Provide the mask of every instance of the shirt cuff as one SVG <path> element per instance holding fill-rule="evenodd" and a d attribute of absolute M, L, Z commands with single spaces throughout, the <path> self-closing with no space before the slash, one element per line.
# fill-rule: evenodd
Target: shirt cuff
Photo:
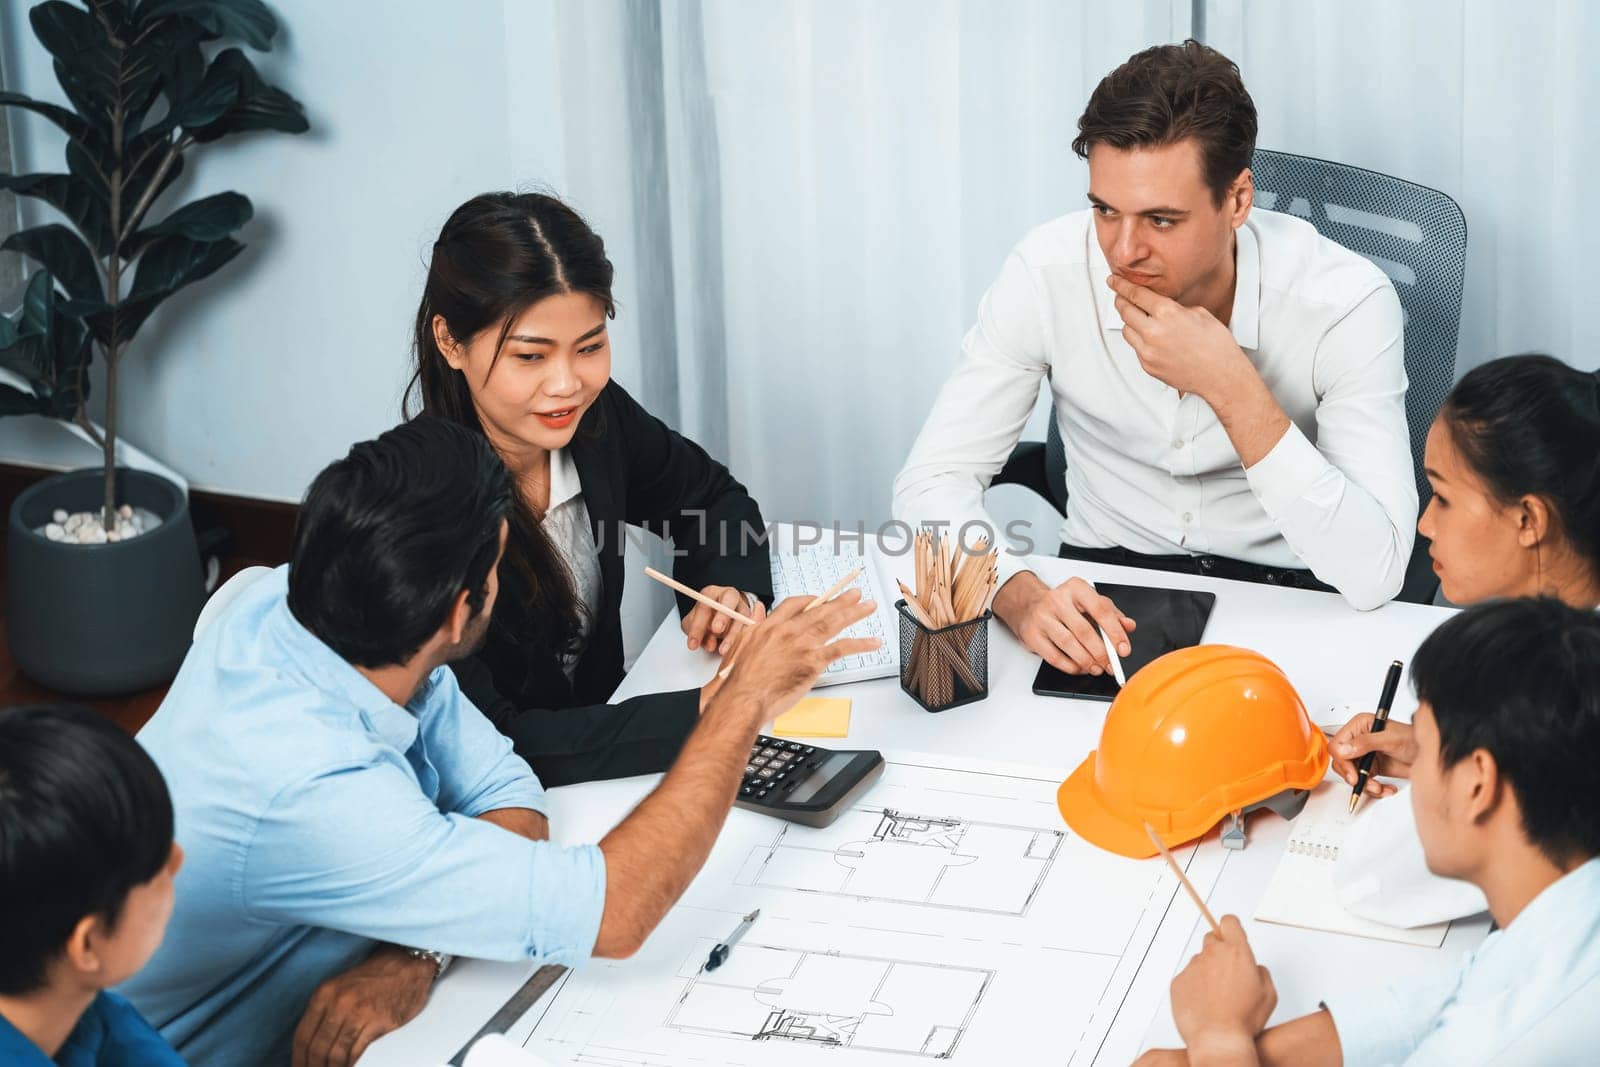
<path fill-rule="evenodd" d="M 529 957 L 542 965 L 574 966 L 590 958 L 599 933 L 604 907 L 607 877 L 604 856 L 597 844 L 562 847 L 544 842 L 544 847 L 559 850 L 570 861 L 558 885 L 544 883 L 539 887 L 549 891 L 529 894 L 533 912 L 532 936 L 527 947 Z"/>
<path fill-rule="evenodd" d="M 1324 998 L 1321 1006 L 1329 1011 L 1336 1029 L 1345 1066 L 1402 1064 L 1416 1047 L 1418 1034 L 1432 1021 L 1428 1019 L 1400 1019 L 1395 1016 L 1396 1007 L 1401 1002 L 1390 988 L 1381 985 L 1352 988 Z"/>
<path fill-rule="evenodd" d="M 474 797 L 470 806 L 462 810 L 460 814 L 475 818 L 491 811 L 506 809 L 524 809 L 548 816 L 548 808 L 545 789 L 530 770 L 525 778 L 508 782 L 485 795 Z"/>
<path fill-rule="evenodd" d="M 1247 482 L 1269 516 L 1276 522 L 1280 522 L 1298 500 L 1308 492 L 1316 480 L 1328 466 L 1328 461 L 1305 436 L 1298 426 L 1291 422 L 1288 429 L 1269 453 L 1246 470 Z"/>
<path fill-rule="evenodd" d="M 1023 572 L 1031 571 L 1028 556 L 1011 552 L 1009 548 L 1003 545 L 996 558 L 996 591 L 1002 588 L 1010 579 Z"/>

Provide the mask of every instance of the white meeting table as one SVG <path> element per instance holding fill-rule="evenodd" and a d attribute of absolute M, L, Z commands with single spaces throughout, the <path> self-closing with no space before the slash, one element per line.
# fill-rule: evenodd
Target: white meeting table
<path fill-rule="evenodd" d="M 1029 565 L 1051 585 L 1074 575 L 1107 582 L 1213 591 L 1218 598 L 1203 639 L 1258 650 L 1285 670 L 1317 724 L 1339 723 L 1374 704 L 1390 660 L 1409 660 L 1421 641 L 1454 610 L 1393 602 L 1373 612 L 1356 612 L 1335 594 L 1034 556 Z M 1108 703 L 1036 696 L 1031 687 L 1039 662 L 996 619 L 989 631 L 989 697 L 939 714 L 929 714 L 905 694 L 895 677 L 820 689 L 819 695 L 851 697 L 852 713 L 848 738 L 817 742 L 828 747 L 931 753 L 1070 771 L 1095 747 Z M 1274 1023 L 1312 1011 L 1333 985 L 1357 976 L 1403 977 L 1452 967 L 1487 934 L 1488 920 L 1483 917 L 1453 923 L 1441 949 L 1431 949 L 1256 922 L 1249 918 L 1285 849 L 1289 823 L 1268 811 L 1247 817 L 1249 846 L 1229 853 L 1207 902 L 1215 914 L 1235 913 L 1243 919 L 1258 960 L 1271 970 L 1280 997 Z M 459 960 L 437 985 L 426 1009 L 416 1020 L 373 1045 L 361 1065 L 444 1064 L 497 1011 L 534 969 L 529 963 L 495 963 Z M 664 620 L 613 699 L 704 685 L 718 663 L 710 654 L 688 651 L 674 610 Z M 582 785 L 550 791 L 552 837 L 563 844 L 598 840 L 627 809 L 597 811 L 583 803 Z M 1126 1001 L 1162 1003 L 1154 1017 L 1119 1014 L 1113 1031 L 1131 1026 L 1147 1045 L 1179 1045 L 1163 991 L 1173 972 L 1144 966 Z M 1157 948 L 1176 935 L 1187 939 L 1182 961 L 1196 951 L 1206 927 L 1196 912 L 1192 922 L 1166 923 Z M 879 589 L 891 602 L 894 577 L 910 582 L 910 556 L 879 557 Z M 1395 703 L 1395 721 L 1409 720 L 1414 704 L 1408 676 Z M 660 776 L 638 777 L 637 801 Z"/>

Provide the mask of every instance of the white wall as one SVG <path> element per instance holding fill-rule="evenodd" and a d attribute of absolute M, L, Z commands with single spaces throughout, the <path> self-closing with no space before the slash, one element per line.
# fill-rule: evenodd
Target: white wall
<path fill-rule="evenodd" d="M 352 444 L 396 423 L 409 364 L 409 323 L 416 310 L 428 247 L 450 209 L 473 194 L 493 188 L 562 184 L 559 83 L 549 28 L 554 17 L 550 0 L 475 0 L 467 4 L 394 0 L 378 5 L 310 0 L 271 0 L 284 28 L 272 53 L 251 56 L 267 78 L 303 102 L 313 130 L 301 136 L 259 135 L 196 148 L 164 206 L 230 188 L 252 198 L 257 215 L 240 235 L 248 250 L 223 270 L 170 301 L 144 329 L 124 365 L 121 422 L 130 441 L 173 466 L 199 488 L 297 501 L 316 472 Z M 0 419 L 0 460 L 66 466 L 95 462 L 95 455 L 44 420 Z M 5 4 L 2 12 L 10 89 L 62 102 L 47 55 L 32 37 L 22 4 Z M 18 170 L 62 171 L 62 137 L 44 120 L 12 112 Z M 44 221 L 49 209 L 34 207 L 25 222 Z"/>

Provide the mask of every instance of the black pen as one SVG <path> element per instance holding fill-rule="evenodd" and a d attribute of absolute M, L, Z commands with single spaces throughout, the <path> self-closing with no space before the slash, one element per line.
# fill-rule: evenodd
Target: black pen
<path fill-rule="evenodd" d="M 1371 732 L 1376 733 L 1384 730 L 1402 673 L 1402 662 L 1397 660 L 1392 662 L 1387 671 Z M 1370 774 L 1376 752 L 1371 750 L 1357 763 L 1358 773 L 1353 790 L 1348 811 L 1353 813 L 1362 795 Z"/>
<path fill-rule="evenodd" d="M 714 971 L 726 960 L 733 946 L 751 926 L 760 913 L 759 908 L 744 916 L 741 922 L 724 942 L 718 944 L 711 950 L 707 962 L 702 966 L 702 971 Z"/>

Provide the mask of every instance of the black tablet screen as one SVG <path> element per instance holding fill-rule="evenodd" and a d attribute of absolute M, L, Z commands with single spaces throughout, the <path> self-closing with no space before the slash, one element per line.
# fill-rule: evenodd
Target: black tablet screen
<path fill-rule="evenodd" d="M 1138 626 L 1130 636 L 1131 654 L 1121 659 L 1125 675 L 1131 678 L 1139 669 L 1168 652 L 1199 644 L 1215 602 L 1215 593 L 1103 583 L 1096 583 L 1097 590 L 1112 600 L 1123 614 L 1134 619 Z M 1067 675 L 1046 662 L 1041 664 L 1034 682 L 1034 692 L 1043 695 L 1111 701 L 1119 688 L 1113 675 Z"/>

